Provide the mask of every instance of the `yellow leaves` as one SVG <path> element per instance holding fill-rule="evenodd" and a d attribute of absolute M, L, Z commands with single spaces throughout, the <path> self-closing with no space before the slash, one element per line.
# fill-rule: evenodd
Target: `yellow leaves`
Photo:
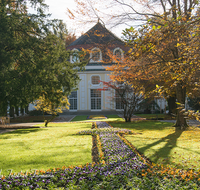
<path fill-rule="evenodd" d="M 48 95 L 45 91 L 43 94 L 43 95 L 38 98 L 35 102 L 36 106 L 34 106 L 37 110 L 41 110 L 48 113 L 48 114 L 52 114 L 56 115 L 58 113 L 62 113 L 62 111 L 64 108 L 69 109 L 69 104 L 68 99 L 65 95 L 64 97 L 63 94 L 61 90 L 57 90 L 56 92 L 53 90 L 52 89 L 53 99 L 48 97 Z"/>
<path fill-rule="evenodd" d="M 138 52 L 134 55 L 137 57 L 140 55 Z"/>
<path fill-rule="evenodd" d="M 162 28 L 161 27 L 160 24 L 157 28 L 158 29 Z"/>

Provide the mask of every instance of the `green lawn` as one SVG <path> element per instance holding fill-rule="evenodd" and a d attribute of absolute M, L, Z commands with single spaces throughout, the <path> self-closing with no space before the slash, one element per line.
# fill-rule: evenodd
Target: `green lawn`
<path fill-rule="evenodd" d="M 136 135 L 129 135 L 125 136 L 138 150 L 155 163 L 162 164 L 168 164 L 177 168 L 182 168 L 187 169 L 192 168 L 198 171 L 200 168 L 199 162 L 200 162 L 200 128 L 194 128 L 190 127 L 188 131 L 175 131 L 175 127 L 172 127 L 172 123 L 163 122 L 155 121 L 139 121 L 141 122 L 121 123 L 110 123 L 113 127 L 117 127 L 130 129 L 137 133 Z"/>
<path fill-rule="evenodd" d="M 0 144 L 1 148 L 0 153 L 0 165 L 3 173 L 6 174 L 7 169 L 11 169 L 14 171 L 12 172 L 29 171 L 35 169 L 41 169 L 46 170 L 50 168 L 59 168 L 63 166 L 78 165 L 92 162 L 91 157 L 92 137 L 88 135 L 73 135 L 79 131 L 91 129 L 91 123 L 80 123 L 82 124 L 74 123 L 66 123 L 64 124 L 49 124 L 48 128 L 19 129 L 10 133 L 0 134 Z"/>
<path fill-rule="evenodd" d="M 30 171 L 30 169 L 41 169 L 46 170 L 50 168 L 59 168 L 63 166 L 78 165 L 92 162 L 91 158 L 92 138 L 90 135 L 73 135 L 82 130 L 87 130 L 91 129 L 91 122 L 86 123 L 74 122 L 61 124 L 55 123 L 50 123 L 48 128 L 19 129 L 9 133 L 0 134 L 0 144 L 1 148 L 0 153 L 0 164 L 3 174 L 7 174 L 6 171 L 11 168 L 13 172 L 26 171 Z M 125 128 L 133 130 L 137 135 L 129 135 L 125 136 L 136 148 L 155 163 L 164 164 L 169 164 L 178 168 L 185 168 L 183 169 L 194 168 L 196 171 L 200 169 L 199 165 L 200 157 L 200 129 L 196 128 L 191 128 L 186 131 L 175 131 L 172 123 L 156 121 L 143 121 L 127 123 L 121 121 L 123 120 L 115 115 L 111 115 L 104 121 L 110 121 L 110 124 L 114 127 Z M 91 120 L 86 120 L 87 116 L 77 116 L 75 121 L 93 121 Z"/>
<path fill-rule="evenodd" d="M 84 116 L 77 116 L 71 120 L 73 121 L 71 122 L 75 122 L 76 120 L 76 122 L 81 121 L 79 122 L 83 121 L 81 122 L 86 122 L 101 121 L 124 121 L 122 118 L 117 115 L 106 115 L 107 119 L 98 119 L 100 120 L 96 119 L 86 119 L 89 117 L 86 115 L 82 115 Z"/>

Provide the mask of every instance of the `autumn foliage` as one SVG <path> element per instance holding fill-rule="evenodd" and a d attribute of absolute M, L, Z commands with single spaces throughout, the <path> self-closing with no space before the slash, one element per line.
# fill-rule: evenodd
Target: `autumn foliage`
<path fill-rule="evenodd" d="M 191 94 L 194 90 L 198 90 L 197 86 L 198 86 L 199 79 L 197 76 L 197 72 L 199 69 L 199 29 L 199 20 L 191 17 L 187 19 L 185 16 L 180 15 L 177 19 L 161 17 L 156 24 L 151 20 L 145 25 L 140 28 L 140 30 L 136 30 L 132 27 L 124 31 L 124 36 L 125 34 L 127 44 L 130 48 L 128 54 L 130 61 L 121 62 L 112 67 L 112 70 L 115 76 L 119 77 L 120 72 L 120 80 L 129 81 L 131 84 L 141 80 L 148 81 L 159 84 L 154 92 L 167 96 L 174 92 L 175 88 L 179 111 L 177 115 L 177 122 L 175 126 L 185 128 L 187 125 L 183 112 L 181 111 L 182 107 L 185 103 L 186 94 Z"/>
<path fill-rule="evenodd" d="M 55 91 L 53 90 L 51 94 L 52 95 L 50 95 L 45 92 L 35 101 L 36 107 L 35 105 L 36 110 L 40 110 L 43 111 L 43 116 L 44 114 L 45 113 L 53 115 L 51 116 L 53 117 L 49 120 L 45 120 L 45 125 L 47 128 L 48 123 L 55 118 L 55 117 L 58 113 L 62 113 L 64 109 L 69 109 L 69 105 L 70 105 L 68 101 L 67 96 L 63 95 L 63 92 L 60 90 Z"/>

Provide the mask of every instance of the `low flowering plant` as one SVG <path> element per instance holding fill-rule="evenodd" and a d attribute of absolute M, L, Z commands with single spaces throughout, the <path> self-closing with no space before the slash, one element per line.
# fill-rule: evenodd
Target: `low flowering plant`
<path fill-rule="evenodd" d="M 97 128 L 97 129 L 95 128 L 90 130 L 86 130 L 78 132 L 77 135 L 93 135 L 103 133 L 113 133 L 128 134 L 135 134 L 133 131 L 125 129 L 115 128 L 108 128 L 104 127 L 106 128 Z"/>
<path fill-rule="evenodd" d="M 107 117 L 103 115 L 91 115 L 87 117 L 87 119 L 96 120 L 107 119 Z"/>

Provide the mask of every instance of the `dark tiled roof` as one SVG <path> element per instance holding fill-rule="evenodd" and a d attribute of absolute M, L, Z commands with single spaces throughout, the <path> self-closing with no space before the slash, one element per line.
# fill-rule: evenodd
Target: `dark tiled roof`
<path fill-rule="evenodd" d="M 84 34 L 76 40 L 69 45 L 68 48 L 70 48 L 70 46 L 76 46 L 90 44 L 105 44 L 110 45 L 108 44 L 124 45 L 124 42 L 117 37 L 103 26 L 102 24 L 98 22 L 97 24 Z"/>

